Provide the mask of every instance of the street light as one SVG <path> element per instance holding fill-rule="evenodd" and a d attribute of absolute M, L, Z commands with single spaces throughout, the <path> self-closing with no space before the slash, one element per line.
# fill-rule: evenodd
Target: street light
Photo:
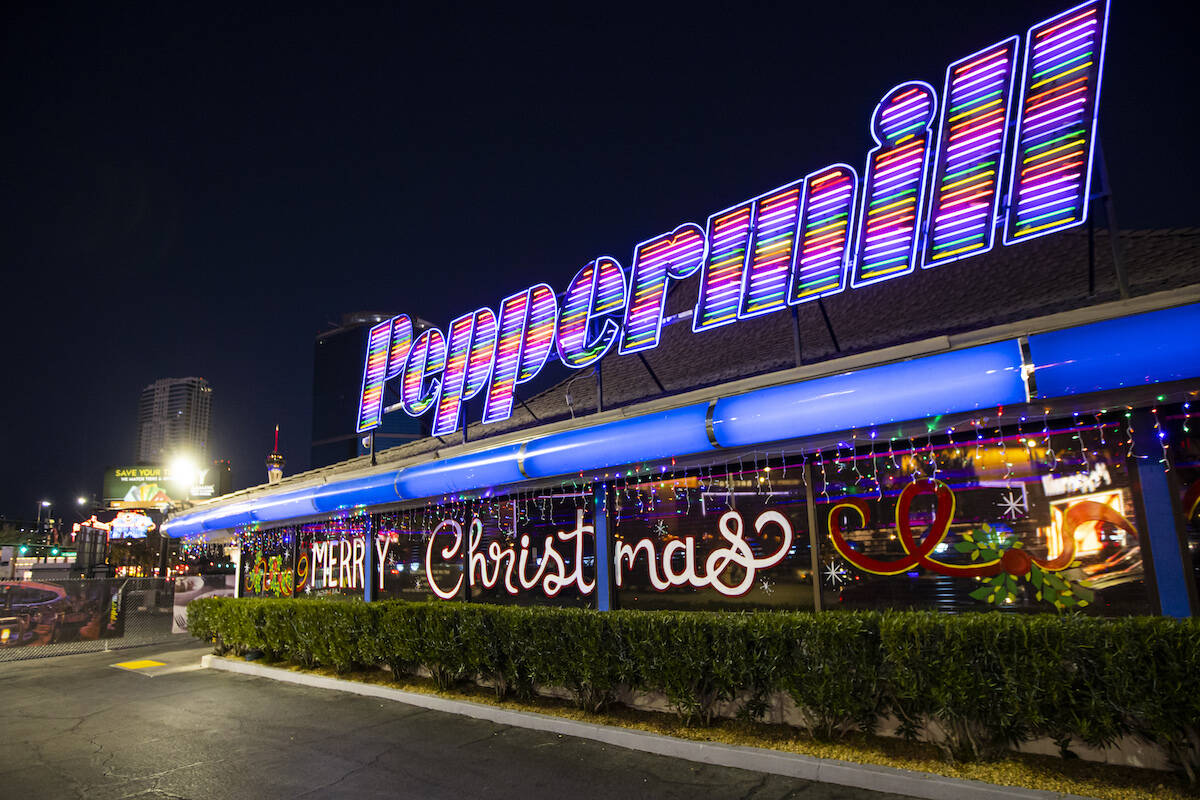
<path fill-rule="evenodd" d="M 77 499 L 77 505 L 84 506 L 87 502 L 87 498 L 83 496 L 79 496 Z"/>

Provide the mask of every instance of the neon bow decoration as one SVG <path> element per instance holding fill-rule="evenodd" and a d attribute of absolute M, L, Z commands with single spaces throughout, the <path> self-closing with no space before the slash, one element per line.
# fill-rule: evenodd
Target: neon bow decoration
<path fill-rule="evenodd" d="M 923 479 L 907 485 L 899 496 L 896 509 L 896 523 L 899 541 L 905 552 L 904 556 L 895 560 L 885 561 L 858 553 L 849 546 L 838 516 L 844 510 L 857 514 L 863 527 L 869 522 L 869 507 L 863 499 L 853 498 L 838 503 L 829 512 L 829 530 L 834 547 L 841 557 L 860 570 L 877 575 L 895 575 L 919 567 L 948 577 L 992 577 L 1003 572 L 1015 576 L 1023 576 L 1030 572 L 1031 564 L 1049 572 L 1059 571 L 1071 566 L 1075 557 L 1075 529 L 1085 523 L 1095 521 L 1109 523 L 1136 537 L 1136 531 L 1126 518 L 1107 505 L 1092 501 L 1081 501 L 1069 507 L 1064 517 L 1061 533 L 1061 551 L 1055 559 L 1044 560 L 1033 557 L 1018 547 L 1005 549 L 999 557 L 981 564 L 961 565 L 949 564 L 930 557 L 944 540 L 953 520 L 956 503 L 952 490 L 942 481 Z M 910 519 L 911 504 L 917 495 L 932 492 L 936 497 L 936 510 L 928 530 L 919 543 L 914 535 Z"/>

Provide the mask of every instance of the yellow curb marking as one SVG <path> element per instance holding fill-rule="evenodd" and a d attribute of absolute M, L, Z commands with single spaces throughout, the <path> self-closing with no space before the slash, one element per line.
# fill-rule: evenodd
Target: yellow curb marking
<path fill-rule="evenodd" d="M 161 662 L 147 659 L 148 660 L 136 660 L 114 664 L 113 666 L 126 669 L 133 670 L 141 669 L 150 667 L 165 666 L 165 662 Z"/>

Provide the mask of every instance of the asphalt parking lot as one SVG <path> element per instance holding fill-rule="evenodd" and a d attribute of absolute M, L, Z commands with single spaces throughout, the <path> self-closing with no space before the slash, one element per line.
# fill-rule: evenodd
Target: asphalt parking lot
<path fill-rule="evenodd" d="M 336 797 L 528 800 L 532 798 L 590 798 L 620 800 L 639 798 L 792 798 L 880 800 L 897 796 L 677 760 L 549 733 L 521 729 L 376 699 L 202 669 L 199 662 L 207 649 L 181 639 L 181 643 L 0 664 L 0 796 L 16 798 L 187 798 L 191 799 Z M 134 669 L 113 666 L 133 662 Z"/>

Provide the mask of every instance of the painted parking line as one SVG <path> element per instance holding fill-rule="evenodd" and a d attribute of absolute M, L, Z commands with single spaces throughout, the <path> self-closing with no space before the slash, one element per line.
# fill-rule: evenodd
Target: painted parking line
<path fill-rule="evenodd" d="M 149 668 L 166 666 L 165 662 L 147 659 L 135 660 L 113 664 L 111 666 L 122 669 L 132 671 L 144 670 Z"/>

